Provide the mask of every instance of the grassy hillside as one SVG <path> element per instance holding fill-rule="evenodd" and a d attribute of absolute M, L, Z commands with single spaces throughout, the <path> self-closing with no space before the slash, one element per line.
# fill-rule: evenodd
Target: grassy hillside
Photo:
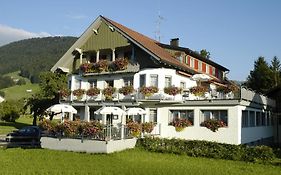
<path fill-rule="evenodd" d="M 77 39 L 76 37 L 47 37 L 45 38 L 35 38 L 23 40 L 11 43 L 0 47 L 0 75 L 2 75 L 10 72 L 14 72 L 20 70 L 22 75 L 27 78 L 34 82 L 38 81 L 38 75 L 40 72 L 49 70 L 58 60 L 71 46 Z"/>
<path fill-rule="evenodd" d="M 11 87 L 0 90 L 4 92 L 5 92 L 5 99 L 8 100 L 18 100 L 22 98 L 26 98 L 31 96 L 33 94 L 39 91 L 39 86 L 38 84 L 34 84 L 28 83 L 24 85 L 18 85 Z"/>

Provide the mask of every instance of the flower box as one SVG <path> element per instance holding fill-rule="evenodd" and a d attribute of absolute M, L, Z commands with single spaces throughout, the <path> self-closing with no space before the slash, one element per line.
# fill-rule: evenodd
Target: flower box
<path fill-rule="evenodd" d="M 157 87 L 153 86 L 147 87 L 144 86 L 140 88 L 140 93 L 142 93 L 145 97 L 149 97 L 155 93 L 157 93 L 159 89 Z"/>

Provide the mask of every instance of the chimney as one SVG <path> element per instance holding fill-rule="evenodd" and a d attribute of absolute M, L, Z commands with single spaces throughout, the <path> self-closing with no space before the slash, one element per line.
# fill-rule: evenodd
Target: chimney
<path fill-rule="evenodd" d="M 170 40 L 170 45 L 173 46 L 179 47 L 179 38 L 174 38 Z"/>

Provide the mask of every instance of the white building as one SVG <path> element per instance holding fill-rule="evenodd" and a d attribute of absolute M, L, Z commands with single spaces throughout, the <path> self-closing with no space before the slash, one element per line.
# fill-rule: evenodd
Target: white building
<path fill-rule="evenodd" d="M 115 106 L 123 108 L 134 107 L 140 107 L 148 111 L 144 120 L 156 123 L 153 133 L 161 137 L 204 140 L 235 144 L 253 143 L 273 139 L 271 110 L 275 107 L 275 101 L 246 89 L 238 87 L 224 93 L 219 90 L 229 87 L 235 87 L 231 82 L 227 81 L 226 75 L 229 70 L 211 60 L 201 56 L 189 49 L 179 46 L 179 39 L 172 39 L 170 45 L 160 43 L 100 15 L 73 45 L 53 67 L 52 71 L 60 70 L 62 71 L 69 70 L 69 88 L 72 92 L 70 96 L 61 100 L 61 103 L 72 104 L 78 111 L 81 120 L 101 120 L 94 112 L 103 106 Z M 214 132 L 200 124 L 209 119 L 215 119 L 223 121 L 225 125 Z M 193 124 L 178 133 L 171 123 L 179 118 L 186 118 Z M 90 96 L 85 93 L 79 96 L 75 90 L 80 89 L 86 91 L 91 88 L 101 89 L 100 93 Z M 158 87 L 156 92 L 146 96 L 141 91 L 141 87 Z M 174 87 L 181 88 L 182 92 L 171 95 L 164 92 L 166 87 Z M 133 86 L 134 92 L 127 94 L 118 93 L 119 88 Z M 113 86 L 116 90 L 108 100 L 103 90 Z M 196 95 L 192 87 L 204 87 L 200 96 Z M 112 123 L 119 123 L 122 117 L 114 117 Z M 202 75 L 202 79 L 195 80 L 194 75 Z"/>

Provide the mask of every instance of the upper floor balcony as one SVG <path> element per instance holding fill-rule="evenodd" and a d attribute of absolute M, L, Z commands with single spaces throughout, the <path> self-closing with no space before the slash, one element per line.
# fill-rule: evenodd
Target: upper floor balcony
<path fill-rule="evenodd" d="M 234 100 L 240 101 L 243 100 L 252 103 L 270 106 L 275 108 L 275 101 L 260 94 L 258 94 L 253 91 L 249 90 L 244 87 L 240 87 L 236 89 L 223 88 L 219 88 L 215 90 L 211 90 L 204 87 L 197 86 L 189 89 L 182 89 L 178 87 L 170 87 L 162 89 L 159 89 L 155 87 L 143 87 L 135 89 L 131 86 L 124 87 L 119 89 L 113 87 L 109 87 L 102 90 L 96 88 L 92 88 L 87 90 L 78 89 L 68 93 L 61 93 L 62 95 L 61 100 L 65 101 L 76 102 L 90 103 L 95 102 L 130 102 L 134 103 L 139 102 L 145 103 L 146 102 L 178 103 L 184 103 L 188 101 L 201 101 Z"/>

